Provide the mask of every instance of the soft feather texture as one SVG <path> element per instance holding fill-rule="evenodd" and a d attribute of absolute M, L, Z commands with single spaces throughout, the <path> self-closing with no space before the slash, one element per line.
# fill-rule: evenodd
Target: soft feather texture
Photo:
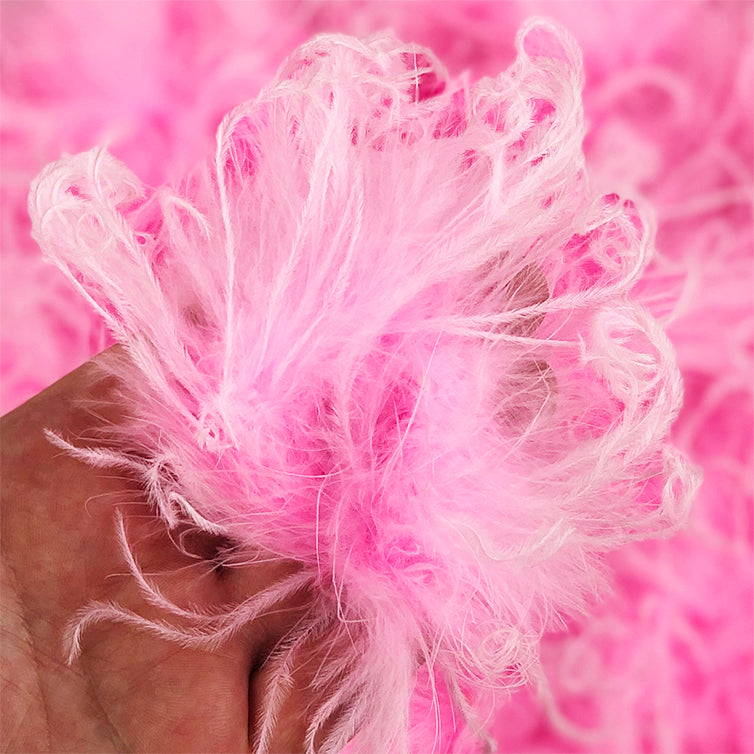
<path fill-rule="evenodd" d="M 653 226 L 641 202 L 592 191 L 584 168 L 581 57 L 573 39 L 551 22 L 534 21 L 520 30 L 514 66 L 492 80 L 450 79 L 430 51 L 381 35 L 363 41 L 339 36 L 323 36 L 297 50 L 257 98 L 233 111 L 219 127 L 215 157 L 177 186 L 151 190 L 102 149 L 63 159 L 42 172 L 29 201 L 35 238 L 93 303 L 127 351 L 123 381 L 136 413 L 120 440 L 140 453 L 114 458 L 95 449 L 81 452 L 93 462 L 127 465 L 142 477 L 153 501 L 169 523 L 188 517 L 197 525 L 305 564 L 302 575 L 222 617 L 209 617 L 184 641 L 216 641 L 288 591 L 312 584 L 319 601 L 308 619 L 273 656 L 281 684 L 302 643 L 327 628 L 342 653 L 337 667 L 323 665 L 314 683 L 338 688 L 313 718 L 308 744 L 333 714 L 323 750 L 336 751 L 357 731 L 356 745 L 365 752 L 409 748 L 408 710 L 420 661 L 429 700 L 446 696 L 480 735 L 488 697 L 539 677 L 539 639 L 567 614 L 580 613 L 603 580 L 602 554 L 628 541 L 671 532 L 683 521 L 698 478 L 667 438 L 681 401 L 680 379 L 669 342 L 651 314 L 630 295 L 653 253 Z M 114 606 L 98 606 L 84 618 L 132 619 Z"/>
<path fill-rule="evenodd" d="M 7 2 L 0 3 L 2 273 L 0 277 L 0 402 L 7 411 L 103 348 L 101 320 L 55 268 L 45 264 L 30 236 L 26 206 L 29 183 L 49 161 L 103 142 L 144 181 L 156 185 L 195 161 L 226 110 L 257 92 L 290 48 L 323 29 L 359 34 L 391 27 L 402 37 L 431 46 L 451 70 L 493 75 L 511 62 L 515 28 L 528 13 L 546 13 L 563 22 L 579 41 L 585 56 L 586 158 L 594 183 L 650 197 L 657 214 L 659 255 L 642 274 L 663 307 L 652 306 L 668 326 L 686 385 L 683 407 L 673 437 L 705 470 L 687 530 L 669 539 L 628 545 L 610 556 L 612 594 L 591 609 L 589 617 L 543 636 L 542 664 L 551 692 L 547 704 L 524 688 L 490 718 L 490 729 L 500 751 L 665 751 L 751 752 L 753 746 L 752 499 L 753 447 L 752 154 L 752 4 L 729 1 L 637 3 L 622 0 L 475 2 L 289 1 L 114 2 Z M 468 739 L 456 729 L 450 709 L 440 705 L 441 746 L 464 752 Z M 425 737 L 414 748 L 427 752 L 435 740 L 435 720 L 421 708 L 424 694 L 415 694 L 412 712 Z"/>

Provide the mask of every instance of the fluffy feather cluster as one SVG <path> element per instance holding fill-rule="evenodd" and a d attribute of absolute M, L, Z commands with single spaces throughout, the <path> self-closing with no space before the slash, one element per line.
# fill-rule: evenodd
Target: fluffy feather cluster
<path fill-rule="evenodd" d="M 323 665 L 313 683 L 336 688 L 311 721 L 309 747 L 327 723 L 324 751 L 338 751 L 353 735 L 364 752 L 407 749 L 411 695 L 447 696 L 478 733 L 484 722 L 478 714 L 491 695 L 537 678 L 539 638 L 565 614 L 580 612 L 602 579 L 601 555 L 622 543 L 671 531 L 683 520 L 697 479 L 667 438 L 681 401 L 680 379 L 669 343 L 653 317 L 630 296 L 653 251 L 653 228 L 636 203 L 592 191 L 583 165 L 582 59 L 573 39 L 550 22 L 532 21 L 519 31 L 515 64 L 495 79 L 450 80 L 431 52 L 382 35 L 362 41 L 342 36 L 322 36 L 296 50 L 257 98 L 227 115 L 218 132 L 215 157 L 177 186 L 149 190 L 125 167 L 101 149 L 65 159 L 47 168 L 34 184 L 29 205 L 36 239 L 100 311 L 128 355 L 123 381 L 137 416 L 123 431 L 124 455 L 90 451 L 90 461 L 126 465 L 141 476 L 155 505 L 170 524 L 186 518 L 208 530 L 303 563 L 304 571 L 250 600 L 224 619 L 184 636 L 187 641 L 215 640 L 290 591 L 312 586 L 319 604 L 272 657 L 281 688 L 301 646 L 327 627 L 342 652 L 336 667 Z M 423 663 L 427 689 L 417 689 L 417 668 Z"/>

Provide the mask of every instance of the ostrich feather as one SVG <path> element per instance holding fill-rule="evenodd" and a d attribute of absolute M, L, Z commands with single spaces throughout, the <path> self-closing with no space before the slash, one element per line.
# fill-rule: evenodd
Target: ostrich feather
<path fill-rule="evenodd" d="M 150 189 L 102 148 L 66 158 L 46 168 L 33 185 L 29 204 L 35 238 L 102 315 L 127 354 L 118 368 L 134 417 L 118 430 L 123 449 L 140 448 L 136 472 L 167 523 L 185 519 L 244 545 L 298 561 L 315 601 L 308 617 L 268 660 L 279 670 L 267 721 L 303 644 L 314 635 L 329 643 L 338 662 L 323 663 L 311 683 L 321 701 L 310 717 L 309 750 L 338 751 L 351 739 L 362 752 L 409 749 L 409 710 L 420 666 L 426 668 L 435 702 L 442 693 L 482 736 L 482 710 L 509 689 L 538 679 L 540 637 L 566 616 L 583 612 L 604 580 L 604 554 L 629 541 L 671 533 L 684 521 L 698 478 L 667 438 L 681 402 L 681 382 L 670 341 L 632 292 L 654 251 L 652 213 L 637 199 L 593 191 L 583 162 L 582 59 L 574 39 L 552 22 L 535 19 L 521 27 L 514 65 L 493 79 L 451 78 L 430 51 L 383 34 L 364 39 L 323 35 L 297 49 L 256 98 L 232 111 L 219 126 L 215 154 L 179 184 Z M 217 641 L 270 604 L 262 593 L 231 614 L 184 634 L 187 642 Z M 94 619 L 136 620 L 115 606 L 101 604 L 82 616 L 74 638 Z M 109 451 L 88 450 L 93 462 L 124 464 Z M 272 585 L 270 594 L 287 593 L 292 584 Z M 156 623 L 160 636 L 181 633 Z"/>

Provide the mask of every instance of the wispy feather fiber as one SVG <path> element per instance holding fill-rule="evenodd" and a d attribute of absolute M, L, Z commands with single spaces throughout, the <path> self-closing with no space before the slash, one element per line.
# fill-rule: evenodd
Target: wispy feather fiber
<path fill-rule="evenodd" d="M 216 154 L 180 184 L 152 189 L 101 148 L 49 165 L 34 184 L 29 205 L 36 239 L 100 311 L 127 354 L 122 377 L 135 417 L 121 432 L 125 455 L 111 459 L 91 451 L 90 460 L 126 464 L 141 476 L 154 504 L 169 523 L 184 519 L 241 543 L 302 562 L 303 573 L 270 595 L 310 586 L 318 604 L 272 657 L 282 685 L 303 643 L 324 632 L 341 653 L 336 664 L 324 664 L 312 683 L 336 689 L 313 717 L 307 744 L 324 734 L 323 751 L 337 751 L 354 735 L 361 751 L 407 750 L 411 696 L 448 697 L 480 736 L 490 697 L 539 677 L 539 641 L 543 633 L 584 608 L 602 582 L 603 554 L 629 541 L 669 533 L 684 520 L 698 477 L 667 439 L 682 396 L 672 348 L 656 321 L 631 294 L 654 251 L 652 216 L 635 200 L 593 191 L 583 163 L 582 58 L 572 37 L 548 21 L 531 21 L 518 34 L 516 62 L 496 79 L 450 79 L 431 52 L 382 34 L 362 41 L 346 36 L 320 36 L 293 53 L 257 98 L 229 113 L 218 130 Z M 224 631 L 270 607 L 263 594 L 227 618 Z M 223 636 L 216 620 L 186 640 Z M 94 616 L 127 619 L 114 608 Z"/>

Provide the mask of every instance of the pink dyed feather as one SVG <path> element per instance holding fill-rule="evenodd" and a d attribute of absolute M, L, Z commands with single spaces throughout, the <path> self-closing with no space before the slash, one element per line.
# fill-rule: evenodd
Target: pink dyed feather
<path fill-rule="evenodd" d="M 584 169 L 581 56 L 573 39 L 550 22 L 536 21 L 519 32 L 515 65 L 492 80 L 450 79 L 430 51 L 381 35 L 369 39 L 323 36 L 295 51 L 257 98 L 229 113 L 218 130 L 215 157 L 176 187 L 148 190 L 128 169 L 100 149 L 53 163 L 34 182 L 29 204 L 35 238 L 98 310 L 129 356 L 120 369 L 136 418 L 120 435 L 124 445 L 140 449 L 139 474 L 167 522 L 187 515 L 198 525 L 302 563 L 319 602 L 272 659 L 282 680 L 304 640 L 327 624 L 346 649 L 336 666 L 323 665 L 313 683 L 336 688 L 310 723 L 308 746 L 334 711 L 339 712 L 321 750 L 339 751 L 355 732 L 359 751 L 408 750 L 409 710 L 419 660 L 434 681 L 433 705 L 444 686 L 458 714 L 481 736 L 490 696 L 540 678 L 539 638 L 567 615 L 581 612 L 602 581 L 601 555 L 621 544 L 675 530 L 684 520 L 697 477 L 667 438 L 681 400 L 680 378 L 669 343 L 652 316 L 630 296 L 653 252 L 653 226 L 638 202 L 593 192 Z M 83 616 L 78 631 L 94 619 L 135 620 L 116 606 L 95 606 Z M 263 594 L 253 608 L 227 616 L 227 631 L 269 605 Z M 220 641 L 226 628 L 213 626 L 184 639 Z"/>
<path fill-rule="evenodd" d="M 7 410 L 103 348 L 102 326 L 56 271 L 41 264 L 24 212 L 28 183 L 47 161 L 103 141 L 144 180 L 156 185 L 196 160 L 224 110 L 255 93 L 290 48 L 316 31 L 335 30 L 360 34 L 391 26 L 403 37 L 432 46 L 452 70 L 494 75 L 511 61 L 514 28 L 525 14 L 542 11 L 564 22 L 584 49 L 586 69 L 587 158 L 595 185 L 649 195 L 658 211 L 660 257 L 643 276 L 644 297 L 661 317 L 672 316 L 669 331 L 688 387 L 675 439 L 706 471 L 688 533 L 649 546 L 629 545 L 614 559 L 614 593 L 587 622 L 544 637 L 543 658 L 555 709 L 522 692 L 496 712 L 491 728 L 501 751 L 752 751 L 752 687 L 752 384 L 752 133 L 752 9 L 750 3 L 669 1 L 661 3 L 600 2 L 290 3 L 38 3 L 9 1 L 0 4 L 2 77 L 0 174 L 2 225 L 2 334 L 0 400 Z M 448 708 L 442 707 L 440 746 L 446 750 L 467 750 Z M 415 696 L 414 719 L 423 722 L 415 750 L 429 750 L 437 734 Z"/>

